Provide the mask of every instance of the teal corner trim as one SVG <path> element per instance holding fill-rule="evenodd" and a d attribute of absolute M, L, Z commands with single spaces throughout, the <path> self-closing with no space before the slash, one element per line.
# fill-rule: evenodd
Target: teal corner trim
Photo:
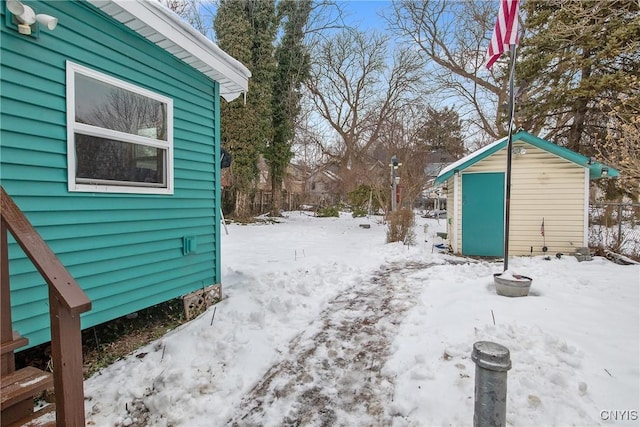
<path fill-rule="evenodd" d="M 213 95 L 214 99 L 214 128 L 215 142 L 214 146 L 215 172 L 214 210 L 215 250 L 215 271 L 214 275 L 216 284 L 221 282 L 221 229 L 222 212 L 221 191 L 221 171 L 220 167 L 221 145 L 221 123 L 220 100 L 220 86 L 219 82 L 215 82 Z"/>
<path fill-rule="evenodd" d="M 597 179 L 606 177 L 615 178 L 619 176 L 619 170 L 599 162 L 594 161 L 590 158 L 533 135 L 525 131 L 520 131 L 513 135 L 512 142 L 522 141 L 584 167 L 588 168 L 590 179 Z M 456 171 L 461 171 L 473 165 L 506 147 L 508 142 L 506 137 L 505 137 L 475 152 L 445 168 L 441 174 L 435 179 L 435 184 L 440 184 L 447 181 Z M 603 175 L 603 170 L 607 170 L 607 173 Z"/>

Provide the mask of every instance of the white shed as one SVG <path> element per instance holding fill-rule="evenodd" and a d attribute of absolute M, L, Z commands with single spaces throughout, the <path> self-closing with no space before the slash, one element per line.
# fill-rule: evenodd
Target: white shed
<path fill-rule="evenodd" d="M 544 254 L 543 247 L 552 253 L 573 253 L 577 249 L 588 245 L 589 180 L 619 176 L 618 170 L 595 161 L 590 158 L 520 130 L 512 138 L 512 153 L 509 246 L 509 255 L 529 255 Z M 436 183 L 446 188 L 447 200 L 447 234 L 454 252 L 462 255 L 485 256 L 504 256 L 504 233 L 507 143 L 507 138 L 503 138 L 453 163 L 442 170 L 436 179 Z"/>

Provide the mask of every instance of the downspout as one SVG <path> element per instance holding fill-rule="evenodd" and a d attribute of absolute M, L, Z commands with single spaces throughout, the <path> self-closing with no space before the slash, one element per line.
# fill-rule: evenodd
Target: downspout
<path fill-rule="evenodd" d="M 458 232 L 459 210 L 460 212 L 459 203 L 459 171 L 455 169 L 454 174 L 454 181 L 453 185 L 454 189 L 454 198 L 453 221 L 453 234 L 451 240 L 452 249 L 455 254 L 459 253 L 458 247 L 458 243 L 459 237 Z"/>

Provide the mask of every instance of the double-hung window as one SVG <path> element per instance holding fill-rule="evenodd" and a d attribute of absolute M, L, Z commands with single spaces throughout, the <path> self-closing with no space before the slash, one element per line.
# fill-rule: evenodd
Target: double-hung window
<path fill-rule="evenodd" d="M 173 194 L 173 104 L 172 99 L 71 62 L 67 62 L 67 101 L 68 181 L 69 191 L 141 193 L 150 194 Z"/>

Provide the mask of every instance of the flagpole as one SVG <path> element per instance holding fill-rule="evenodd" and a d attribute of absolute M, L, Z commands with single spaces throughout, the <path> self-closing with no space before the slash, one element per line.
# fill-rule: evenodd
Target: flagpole
<path fill-rule="evenodd" d="M 510 44 L 510 65 L 509 88 L 509 118 L 508 129 L 507 152 L 506 180 L 505 197 L 504 254 L 504 271 L 508 271 L 509 237 L 510 203 L 511 183 L 512 146 L 513 121 L 515 109 L 514 90 L 515 65 L 516 49 L 516 44 Z"/>

